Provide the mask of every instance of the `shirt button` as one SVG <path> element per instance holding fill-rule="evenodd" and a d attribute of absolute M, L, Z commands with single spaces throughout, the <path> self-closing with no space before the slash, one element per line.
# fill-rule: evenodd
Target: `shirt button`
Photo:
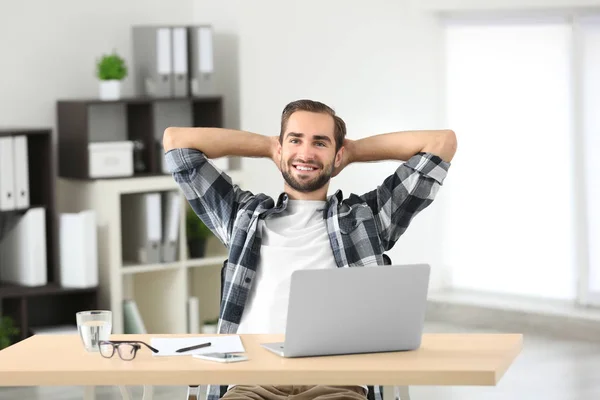
<path fill-rule="evenodd" d="M 251 282 L 251 278 L 250 277 L 246 277 L 245 279 L 245 283 L 250 283 Z"/>

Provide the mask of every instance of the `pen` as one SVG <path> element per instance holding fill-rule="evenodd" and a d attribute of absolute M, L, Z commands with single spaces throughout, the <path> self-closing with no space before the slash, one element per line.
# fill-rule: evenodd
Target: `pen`
<path fill-rule="evenodd" d="M 189 351 L 206 347 L 210 346 L 211 344 L 212 343 L 209 342 L 205 343 L 193 346 L 182 348 L 175 351 L 178 353 Z"/>

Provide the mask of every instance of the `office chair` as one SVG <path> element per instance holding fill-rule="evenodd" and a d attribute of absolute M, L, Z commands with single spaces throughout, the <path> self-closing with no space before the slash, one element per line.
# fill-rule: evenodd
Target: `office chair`
<path fill-rule="evenodd" d="M 394 386 L 392 387 L 384 387 L 382 393 L 383 400 L 410 400 L 410 396 L 408 386 Z M 197 385 L 188 385 L 187 400 L 200 400 L 200 387 Z M 228 260 L 226 258 L 221 269 L 220 294 L 222 300 L 223 297 L 223 288 L 225 280 L 225 273 Z M 375 400 L 374 391 L 374 386 L 367 386 L 368 388 L 367 400 Z M 228 385 L 220 385 L 220 398 L 224 396 L 227 391 Z M 390 257 L 383 253 L 384 265 L 391 265 L 392 263 Z"/>

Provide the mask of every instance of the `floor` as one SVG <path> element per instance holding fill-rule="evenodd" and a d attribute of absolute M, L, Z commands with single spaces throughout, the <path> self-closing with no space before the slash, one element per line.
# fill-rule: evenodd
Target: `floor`
<path fill-rule="evenodd" d="M 600 337 L 597 343 L 554 339 L 542 336 L 525 335 L 523 351 L 496 387 L 410 387 L 411 400 L 466 400 L 483 399 L 487 400 L 506 399 L 532 399 L 555 400 L 575 399 L 580 400 L 600 400 Z M 36 387 L 34 388 L 0 388 L 0 400 L 16 399 L 25 400 L 69 400 L 82 399 L 83 391 L 81 387 Z M 155 387 L 154 400 L 185 400 L 186 387 Z M 429 323 L 426 327 L 426 332 L 493 332 L 489 330 L 465 328 L 453 325 L 434 323 Z M 97 391 L 97 400 L 122 399 L 116 387 L 100 387 Z M 141 387 L 131 387 L 133 399 L 141 399 Z"/>

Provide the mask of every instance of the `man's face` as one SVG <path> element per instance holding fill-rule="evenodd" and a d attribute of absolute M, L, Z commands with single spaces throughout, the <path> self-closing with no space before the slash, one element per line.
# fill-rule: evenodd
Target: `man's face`
<path fill-rule="evenodd" d="M 280 169 L 287 184 L 293 189 L 304 193 L 316 191 L 328 183 L 336 165 L 341 161 L 341 157 L 336 157 L 334 133 L 334 120 L 330 115 L 303 111 L 298 111 L 290 115 L 280 149 Z"/>

